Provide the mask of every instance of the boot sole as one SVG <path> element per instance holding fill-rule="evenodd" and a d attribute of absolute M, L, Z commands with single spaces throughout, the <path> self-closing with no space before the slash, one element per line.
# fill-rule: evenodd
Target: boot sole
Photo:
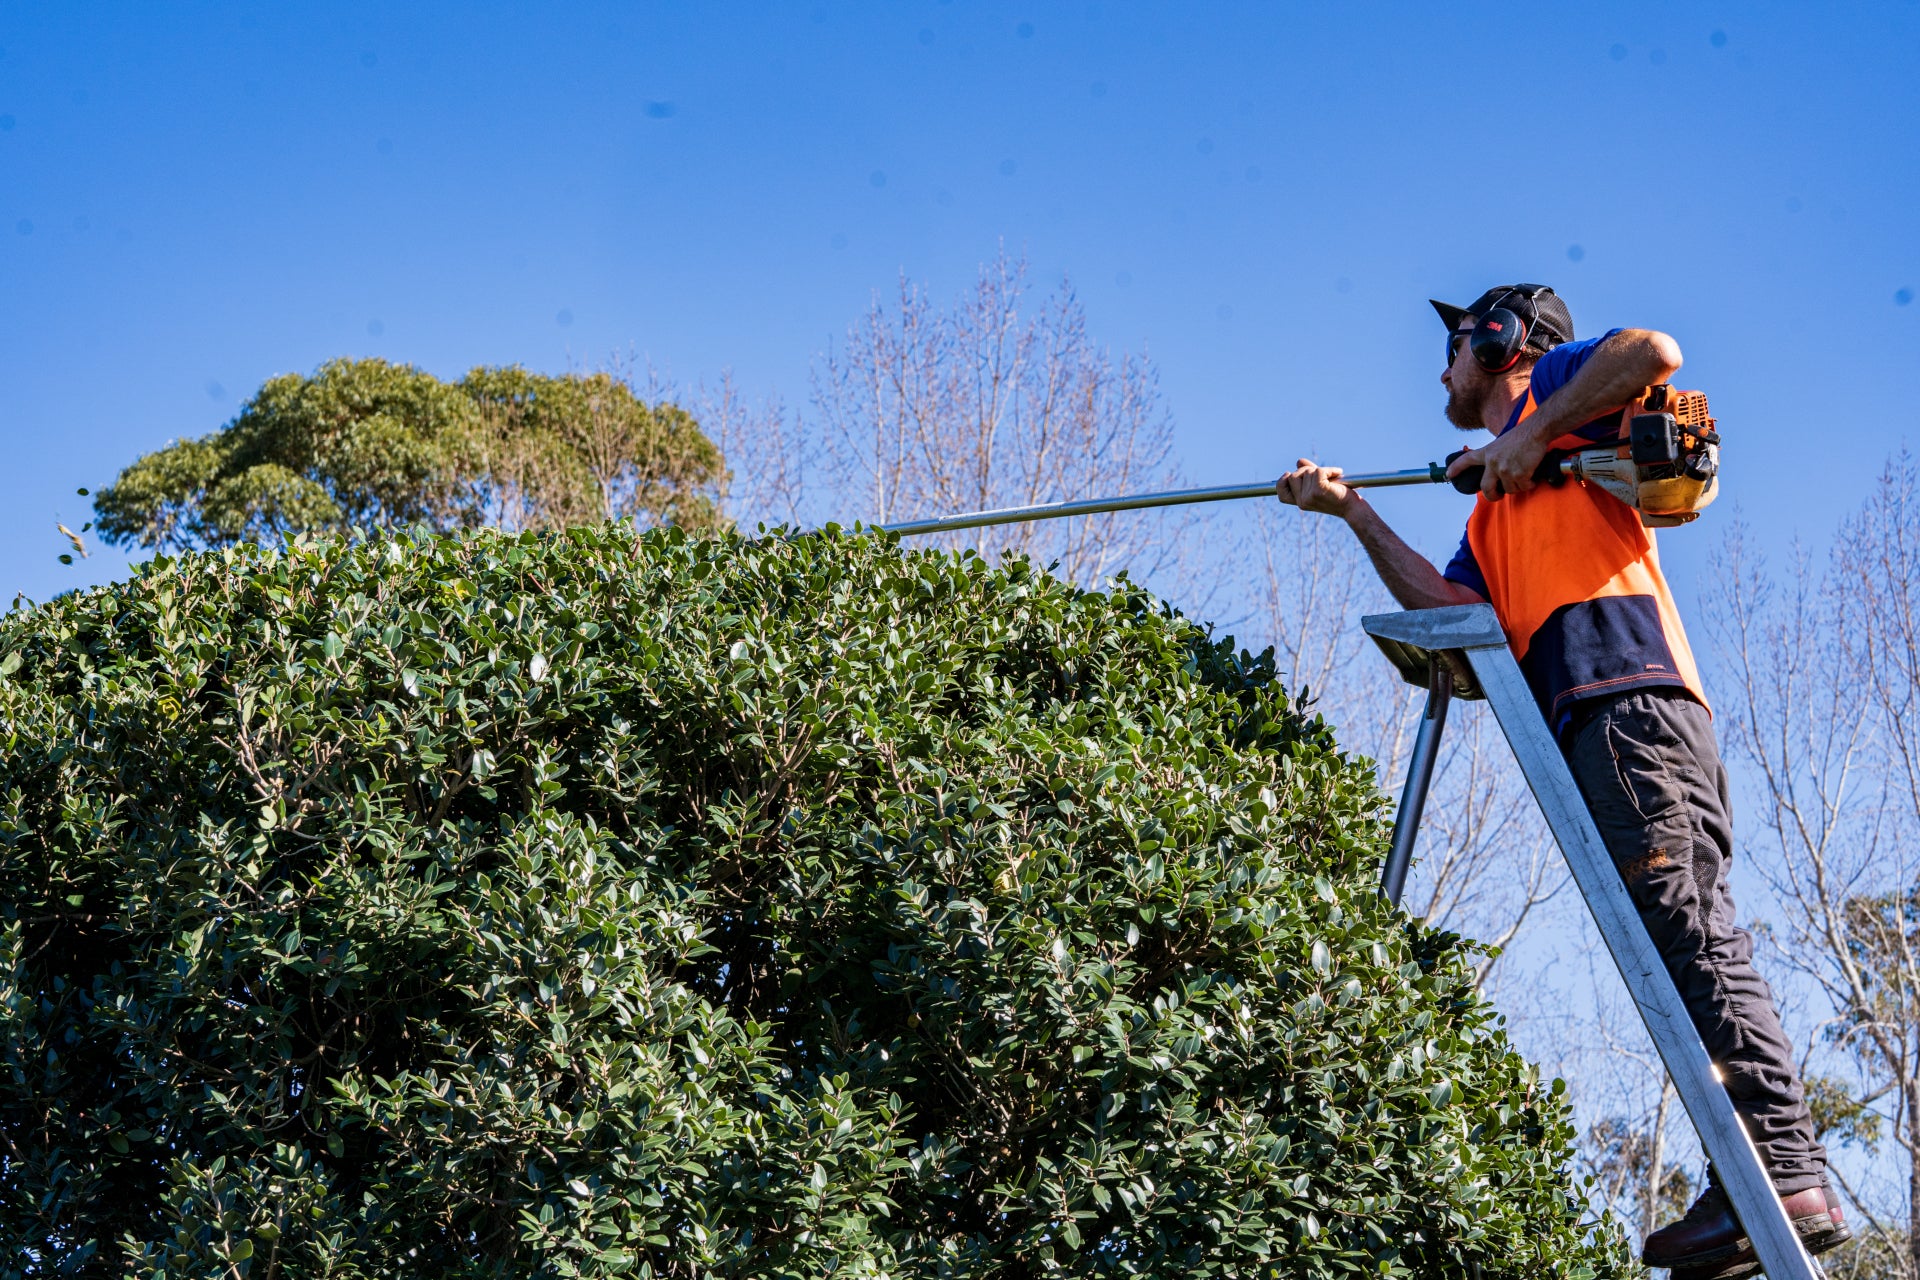
<path fill-rule="evenodd" d="M 1743 1236 L 1734 1245 L 1731 1252 L 1716 1250 L 1713 1256 L 1704 1262 L 1692 1261 L 1672 1267 L 1668 1280 L 1742 1280 L 1760 1273 L 1760 1266 L 1747 1238 Z M 1853 1234 L 1845 1222 L 1835 1228 L 1826 1214 L 1796 1218 L 1793 1224 L 1809 1256 L 1823 1254 L 1850 1240 Z"/>

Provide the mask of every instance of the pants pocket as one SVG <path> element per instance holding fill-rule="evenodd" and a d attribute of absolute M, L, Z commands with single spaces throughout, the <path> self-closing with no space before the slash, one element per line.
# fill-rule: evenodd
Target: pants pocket
<path fill-rule="evenodd" d="M 1682 778 L 1684 745 L 1672 731 L 1652 717 L 1636 717 L 1625 723 L 1611 719 L 1603 724 L 1606 745 L 1621 792 L 1637 817 L 1646 824 L 1660 823 L 1686 804 L 1686 792 Z"/>
<path fill-rule="evenodd" d="M 1692 862 L 1698 817 L 1685 789 L 1685 748 L 1677 736 L 1657 719 L 1629 713 L 1597 720 L 1579 739 L 1570 761 L 1599 832 L 1642 913 L 1684 913 L 1697 908 Z"/>

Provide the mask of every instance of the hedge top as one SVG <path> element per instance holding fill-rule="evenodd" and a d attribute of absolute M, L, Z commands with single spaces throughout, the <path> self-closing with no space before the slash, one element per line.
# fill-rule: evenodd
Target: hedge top
<path fill-rule="evenodd" d="M 999 565 L 848 534 L 706 538 L 618 525 L 547 535 L 407 536 L 157 559 L 123 584 L 10 614 L 0 624 L 0 1050 L 0 1246 L 41 1274 L 433 1276 L 1624 1275 L 1619 1235 L 1588 1222 L 1566 1174 L 1572 1136 L 1563 1099 L 1512 1052 L 1479 998 L 1459 939 L 1409 926 L 1374 891 L 1385 833 L 1371 772 L 1287 697 L 1267 659 L 1237 655 L 1130 584 L 1082 592 L 1015 558 Z"/>

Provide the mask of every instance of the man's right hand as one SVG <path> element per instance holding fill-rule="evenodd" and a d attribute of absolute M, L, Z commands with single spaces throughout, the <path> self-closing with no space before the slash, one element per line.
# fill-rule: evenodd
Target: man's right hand
<path fill-rule="evenodd" d="M 1295 469 L 1280 477 L 1275 486 L 1276 494 L 1280 501 L 1307 511 L 1346 517 L 1363 501 L 1357 491 L 1339 482 L 1343 469 L 1321 467 L 1302 457 Z"/>

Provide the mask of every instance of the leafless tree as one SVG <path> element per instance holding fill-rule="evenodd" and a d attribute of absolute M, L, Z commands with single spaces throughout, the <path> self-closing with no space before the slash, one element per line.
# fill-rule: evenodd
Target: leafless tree
<path fill-rule="evenodd" d="M 904 277 L 890 303 L 879 301 L 815 367 L 813 392 L 818 448 L 817 487 L 844 500 L 843 523 L 855 515 L 873 524 L 1175 486 L 1171 423 L 1150 362 L 1142 355 L 1115 355 L 1089 337 L 1083 308 L 1068 284 L 1030 304 L 1025 264 L 1001 253 L 957 304 L 944 310 Z M 1095 586 L 1123 568 L 1140 580 L 1170 581 L 1195 553 L 1181 514 L 1110 515 L 992 527 L 929 537 L 936 545 L 974 547 L 991 558 L 1004 551 L 1024 552 L 1076 582 Z"/>
<path fill-rule="evenodd" d="M 1782 910 L 1778 952 L 1823 997 L 1827 1012 L 1809 1064 L 1831 1066 L 1847 1087 L 1823 1106 L 1830 1135 L 1865 1143 L 1886 1133 L 1897 1184 L 1839 1162 L 1832 1170 L 1873 1238 L 1876 1257 L 1898 1259 L 1902 1278 L 1920 1277 L 1920 1028 L 1920 495 L 1913 458 L 1903 453 L 1892 459 L 1864 508 L 1839 531 L 1824 575 L 1802 553 L 1776 578 L 1738 530 L 1729 540 L 1707 613 L 1730 687 L 1718 697 L 1723 734 L 1748 766 L 1758 794 L 1759 866 Z"/>
<path fill-rule="evenodd" d="M 739 528 L 751 530 L 759 525 L 803 527 L 817 517 L 814 508 L 830 504 L 808 487 L 817 469 L 817 442 L 807 434 L 804 423 L 776 398 L 753 404 L 745 401 L 729 371 L 713 385 L 702 384 L 687 395 L 687 403 L 726 459 L 727 474 L 721 501 L 725 513 Z"/>

